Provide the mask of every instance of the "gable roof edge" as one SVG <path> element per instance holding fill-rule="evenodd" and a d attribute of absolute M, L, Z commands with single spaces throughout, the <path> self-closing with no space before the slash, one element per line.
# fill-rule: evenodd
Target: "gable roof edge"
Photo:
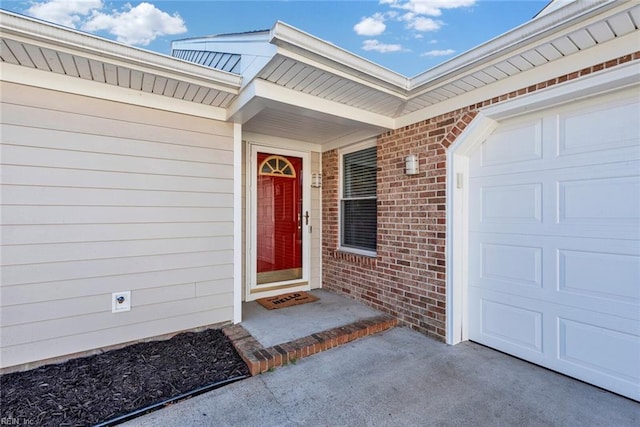
<path fill-rule="evenodd" d="M 290 50 L 314 60 L 326 63 L 359 78 L 370 81 L 396 91 L 406 93 L 409 82 L 407 77 L 366 59 L 326 41 L 304 32 L 281 21 L 277 21 L 272 29 L 270 42 L 275 45 Z"/>
<path fill-rule="evenodd" d="M 508 32 L 498 36 L 451 59 L 439 65 L 409 79 L 409 91 L 414 92 L 419 88 L 436 82 L 442 79 L 447 79 L 502 56 L 504 56 L 521 47 L 545 36 L 551 31 L 556 31 L 573 25 L 577 20 L 584 19 L 616 6 L 619 2 L 615 0 L 587 0 L 585 1 L 576 1 L 538 18 L 531 20 Z"/>

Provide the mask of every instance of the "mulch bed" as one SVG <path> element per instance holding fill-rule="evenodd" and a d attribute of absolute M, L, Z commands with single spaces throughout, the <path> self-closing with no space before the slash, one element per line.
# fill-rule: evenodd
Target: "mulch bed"
<path fill-rule="evenodd" d="M 48 365 L 28 371 L 7 374 L 0 377 L 0 418 L 4 423 L 11 422 L 23 425 L 63 426 L 80 426 L 93 425 L 120 418 L 153 405 L 158 405 L 177 397 L 185 398 L 195 395 L 194 391 L 205 391 L 210 385 L 243 378 L 249 375 L 248 369 L 228 338 L 218 329 L 211 329 L 200 332 L 179 334 L 169 340 L 140 343 L 92 356 L 70 360 L 61 364 Z"/>

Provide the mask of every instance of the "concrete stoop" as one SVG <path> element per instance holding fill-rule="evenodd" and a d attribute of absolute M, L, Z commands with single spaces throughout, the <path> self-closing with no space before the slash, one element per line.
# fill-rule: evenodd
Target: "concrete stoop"
<path fill-rule="evenodd" d="M 369 335 L 375 334 L 395 327 L 398 323 L 397 319 L 388 315 L 379 315 L 360 320 L 349 324 L 320 332 L 288 342 L 265 348 L 240 324 L 224 327 L 223 331 L 232 342 L 238 352 L 249 368 L 251 375 L 256 375 L 277 367 L 292 363 L 299 359 L 324 351 Z"/>

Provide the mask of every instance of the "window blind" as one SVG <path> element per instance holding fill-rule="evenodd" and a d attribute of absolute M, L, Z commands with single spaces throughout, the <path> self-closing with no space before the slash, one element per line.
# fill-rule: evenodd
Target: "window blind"
<path fill-rule="evenodd" d="M 377 200 L 376 196 L 377 186 L 377 151 L 375 146 L 366 149 L 343 155 L 343 187 L 341 205 L 341 245 L 345 247 L 374 252 L 376 248 L 377 222 Z"/>

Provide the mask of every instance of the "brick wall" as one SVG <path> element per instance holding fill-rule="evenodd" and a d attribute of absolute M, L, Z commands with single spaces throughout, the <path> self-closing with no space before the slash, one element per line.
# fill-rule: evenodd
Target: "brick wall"
<path fill-rule="evenodd" d="M 446 150 L 482 108 L 491 105 L 640 58 L 640 52 L 587 68 L 472 105 L 381 135 L 377 142 L 378 177 L 378 240 L 376 257 L 359 256 L 338 250 L 338 188 L 339 182 L 337 149 L 323 153 L 323 240 L 323 288 L 351 297 L 398 318 L 401 323 L 436 339 L 445 340 L 445 308 L 446 271 L 445 254 L 446 226 Z M 420 173 L 412 176 L 404 175 L 404 157 L 410 154 L 419 155 Z"/>

